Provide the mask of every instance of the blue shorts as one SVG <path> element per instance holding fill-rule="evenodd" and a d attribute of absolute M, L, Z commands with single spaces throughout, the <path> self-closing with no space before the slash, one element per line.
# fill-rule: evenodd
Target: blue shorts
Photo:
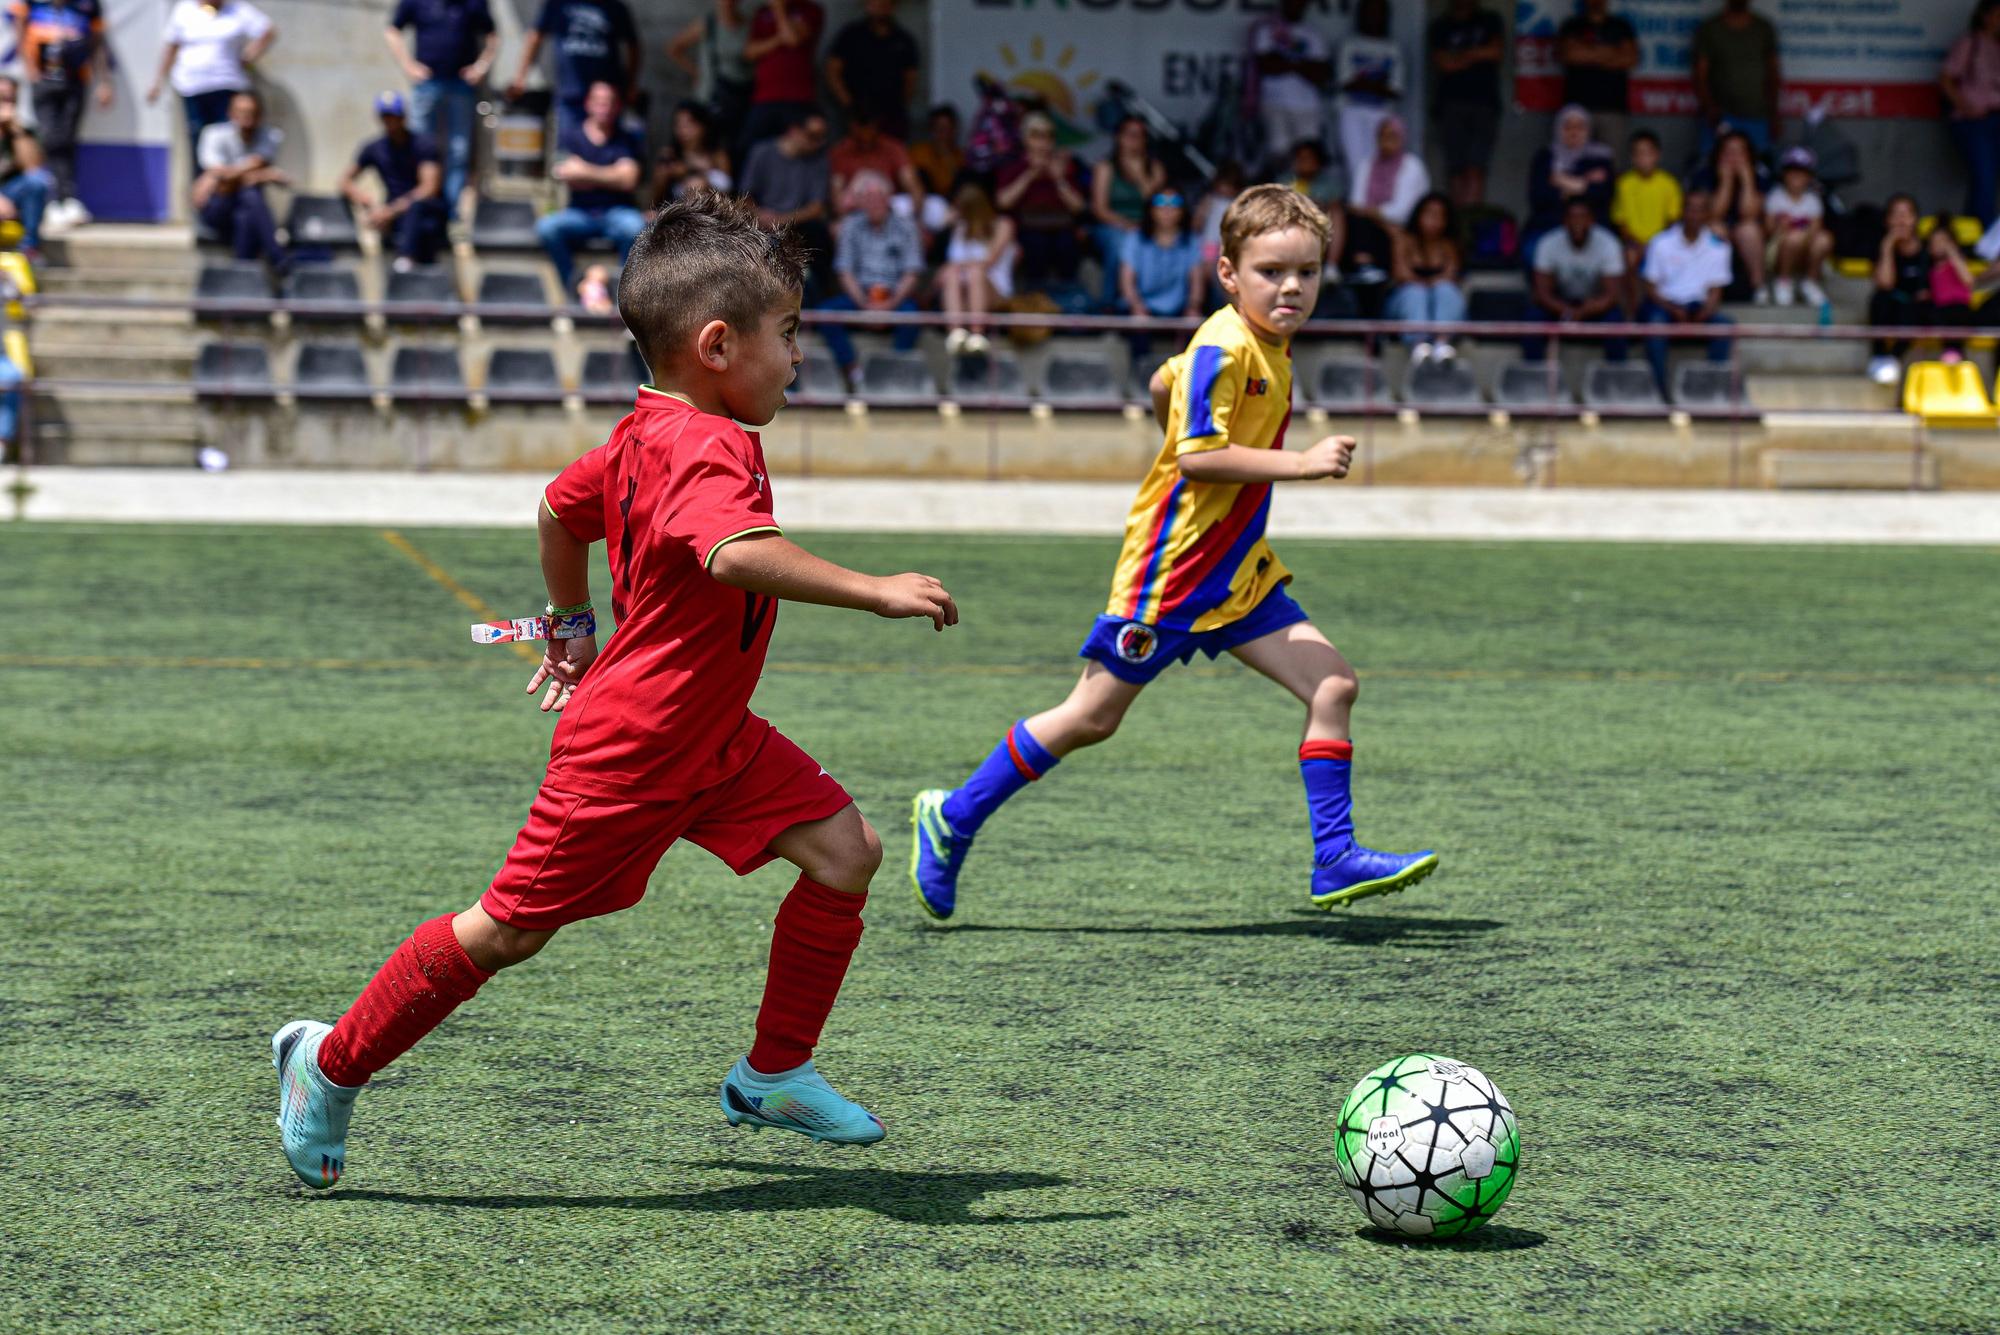
<path fill-rule="evenodd" d="M 1162 628 L 1118 617 L 1100 616 L 1078 655 L 1099 662 L 1118 679 L 1137 685 L 1150 684 L 1170 663 L 1190 663 L 1198 649 L 1212 659 L 1239 646 L 1310 618 L 1281 585 L 1273 590 L 1246 617 L 1205 632 Z"/>

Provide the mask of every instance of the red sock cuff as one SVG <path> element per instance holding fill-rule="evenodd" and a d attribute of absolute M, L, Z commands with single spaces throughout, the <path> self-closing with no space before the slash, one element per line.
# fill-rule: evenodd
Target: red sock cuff
<path fill-rule="evenodd" d="M 1316 760 L 1352 761 L 1353 747 L 1350 740 L 1310 740 L 1302 743 L 1299 752 L 1300 761 Z"/>
<path fill-rule="evenodd" d="M 783 906 L 836 918 L 859 917 L 867 900 L 867 891 L 857 894 L 837 890 L 800 875 Z"/>
<path fill-rule="evenodd" d="M 456 937 L 453 922 L 456 915 L 447 913 L 420 925 L 412 935 L 411 942 L 419 969 L 425 978 L 442 993 L 458 1001 L 469 999 L 492 975 L 478 967 L 466 953 Z"/>

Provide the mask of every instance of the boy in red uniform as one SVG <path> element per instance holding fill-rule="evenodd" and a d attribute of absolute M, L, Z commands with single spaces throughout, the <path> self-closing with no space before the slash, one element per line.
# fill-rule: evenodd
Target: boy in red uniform
<path fill-rule="evenodd" d="M 295 1020 L 273 1035 L 283 1150 L 306 1185 L 330 1188 L 341 1174 L 352 1102 L 369 1078 L 422 1038 L 498 970 L 531 957 L 567 924 L 635 905 L 666 848 L 685 837 L 742 874 L 780 857 L 802 872 L 777 914 L 754 1046 L 721 1083 L 721 1105 L 729 1123 L 796 1130 L 817 1140 L 865 1144 L 883 1138 L 883 1124 L 816 1074 L 810 1057 L 862 931 L 861 910 L 882 854 L 878 838 L 838 782 L 749 707 L 782 598 L 955 624 L 956 606 L 938 581 L 922 574 L 871 577 L 820 560 L 785 539 L 775 521 L 759 438 L 736 423 L 765 424 L 779 411 L 801 358 L 798 335 L 803 255 L 791 233 L 761 230 L 749 204 L 708 192 L 665 208 L 634 245 L 621 279 L 620 312 L 656 378 L 604 445 L 583 455 L 548 487 L 537 521 L 553 637 L 529 686 L 545 711 L 561 710 L 545 780 L 505 865 L 475 906 L 419 925 L 334 1026 Z M 589 544 L 607 542 L 616 633 L 599 655 L 587 584 Z"/>

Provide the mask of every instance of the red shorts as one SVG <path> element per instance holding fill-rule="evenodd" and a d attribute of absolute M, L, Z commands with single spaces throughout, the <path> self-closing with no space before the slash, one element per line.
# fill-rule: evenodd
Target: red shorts
<path fill-rule="evenodd" d="M 852 802 L 846 790 L 796 744 L 772 728 L 748 765 L 718 786 L 672 802 L 634 802 L 568 793 L 544 784 L 510 854 L 480 904 L 493 919 L 526 930 L 552 930 L 579 920 L 631 907 L 643 897 L 649 877 L 668 848 L 683 837 L 710 852 L 742 876 L 772 860 L 770 841 L 794 825 L 832 817 Z"/>

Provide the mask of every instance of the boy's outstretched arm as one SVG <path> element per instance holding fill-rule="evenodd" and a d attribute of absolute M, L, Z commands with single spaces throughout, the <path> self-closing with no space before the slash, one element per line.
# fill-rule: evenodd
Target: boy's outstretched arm
<path fill-rule="evenodd" d="M 959 620 L 955 602 L 937 579 L 915 572 L 886 576 L 870 576 L 824 560 L 775 533 L 746 535 L 714 550 L 709 559 L 709 574 L 726 585 L 787 600 L 868 611 L 887 618 L 929 618 L 939 632 Z"/>
<path fill-rule="evenodd" d="M 1178 468 L 1184 477 L 1199 482 L 1250 483 L 1346 477 L 1355 443 L 1352 437 L 1328 436 L 1302 451 L 1255 448 L 1235 444 L 1179 455 Z"/>
<path fill-rule="evenodd" d="M 538 507 L 538 540 L 541 566 L 551 605 L 570 607 L 589 603 L 588 570 L 589 544 L 573 535 L 557 518 L 545 500 Z M 576 638 L 544 641 L 544 655 L 527 688 L 529 695 L 547 685 L 540 707 L 543 712 L 560 711 L 598 652 L 595 635 Z"/>

